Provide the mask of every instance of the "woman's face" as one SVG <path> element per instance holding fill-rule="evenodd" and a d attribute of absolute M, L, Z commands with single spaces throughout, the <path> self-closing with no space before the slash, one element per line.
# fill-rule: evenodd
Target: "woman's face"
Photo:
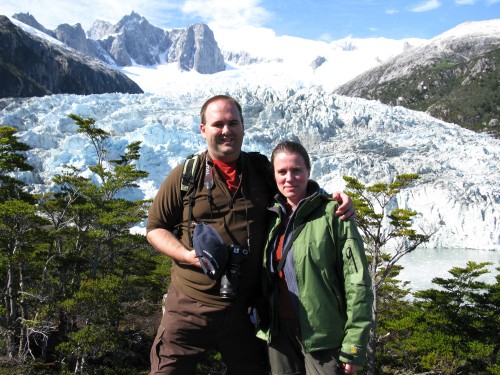
<path fill-rule="evenodd" d="M 296 153 L 279 152 L 274 157 L 273 166 L 275 179 L 280 193 L 286 198 L 288 203 L 295 209 L 297 204 L 306 196 L 307 185 L 310 174 L 303 158 L 300 154 Z"/>

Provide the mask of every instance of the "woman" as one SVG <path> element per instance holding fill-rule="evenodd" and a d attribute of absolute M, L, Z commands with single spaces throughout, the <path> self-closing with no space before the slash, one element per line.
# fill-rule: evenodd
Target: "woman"
<path fill-rule="evenodd" d="M 271 210 L 274 214 L 264 256 L 265 272 L 270 287 L 271 323 L 268 331 L 264 334 L 269 342 L 269 357 L 273 374 L 352 374 L 366 361 L 366 349 L 371 321 L 372 296 L 366 258 L 361 238 L 353 221 L 343 221 L 334 215 L 338 205 L 314 181 L 309 180 L 311 168 L 309 156 L 303 146 L 295 142 L 286 141 L 279 144 L 273 151 L 271 160 L 279 193 Z"/>

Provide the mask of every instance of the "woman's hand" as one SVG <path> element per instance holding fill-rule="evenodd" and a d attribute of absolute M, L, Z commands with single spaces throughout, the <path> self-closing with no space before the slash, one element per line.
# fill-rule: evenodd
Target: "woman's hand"
<path fill-rule="evenodd" d="M 346 374 L 353 374 L 361 367 L 358 365 L 356 365 L 348 363 L 342 363 L 342 366 L 344 370 L 345 375 Z"/>

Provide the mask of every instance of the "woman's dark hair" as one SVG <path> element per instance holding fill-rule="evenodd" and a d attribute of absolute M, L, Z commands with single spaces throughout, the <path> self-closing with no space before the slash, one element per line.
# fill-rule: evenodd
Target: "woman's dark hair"
<path fill-rule="evenodd" d="M 208 106 L 212 103 L 216 101 L 221 100 L 229 102 L 236 106 L 239 112 L 240 116 L 240 120 L 243 125 L 244 123 L 241 106 L 238 102 L 238 101 L 230 96 L 226 95 L 217 95 L 208 99 L 202 106 L 200 112 L 201 123 L 206 126 L 206 111 Z"/>
<path fill-rule="evenodd" d="M 311 172 L 311 164 L 309 156 L 306 150 L 300 143 L 292 141 L 283 141 L 276 146 L 272 153 L 271 158 L 271 163 L 274 168 L 275 155 L 282 152 L 289 154 L 296 153 L 302 156 L 306 167 L 309 173 Z"/>

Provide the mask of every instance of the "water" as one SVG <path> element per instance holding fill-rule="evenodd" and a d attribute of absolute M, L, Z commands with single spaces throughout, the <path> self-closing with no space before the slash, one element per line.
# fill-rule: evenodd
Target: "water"
<path fill-rule="evenodd" d="M 437 285 L 432 283 L 432 279 L 436 277 L 447 278 L 452 278 L 452 276 L 448 271 L 454 267 L 465 267 L 468 261 L 473 261 L 477 263 L 486 262 L 491 262 L 493 265 L 486 267 L 491 272 L 477 279 L 491 284 L 496 283 L 495 276 L 499 273 L 494 269 L 500 266 L 500 251 L 463 249 L 435 249 L 419 248 L 399 259 L 398 264 L 405 268 L 400 272 L 398 279 L 410 282 L 409 286 L 413 291 L 432 288 L 438 289 Z"/>

